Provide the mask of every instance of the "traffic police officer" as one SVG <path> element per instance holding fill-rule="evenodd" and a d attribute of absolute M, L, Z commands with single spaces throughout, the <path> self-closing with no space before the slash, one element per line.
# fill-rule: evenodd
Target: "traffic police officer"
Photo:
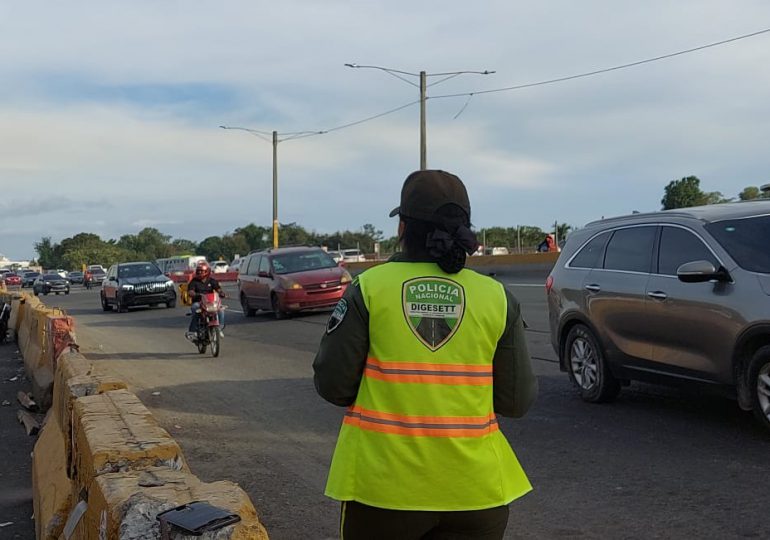
<path fill-rule="evenodd" d="M 466 258 L 479 245 L 470 229 L 471 208 L 465 187 L 457 176 L 437 169 L 412 172 L 403 185 L 400 205 L 390 215 L 400 215 L 399 236 L 403 251 L 386 263 L 367 270 L 354 280 L 332 314 L 313 365 L 317 392 L 329 402 L 347 407 L 329 473 L 325 495 L 342 502 L 340 533 L 345 540 L 359 539 L 464 538 L 502 538 L 508 521 L 508 504 L 532 489 L 515 455 L 498 426 L 497 416 L 522 417 L 536 398 L 537 387 L 525 341 L 524 327 L 518 302 L 499 282 L 464 268 Z"/>

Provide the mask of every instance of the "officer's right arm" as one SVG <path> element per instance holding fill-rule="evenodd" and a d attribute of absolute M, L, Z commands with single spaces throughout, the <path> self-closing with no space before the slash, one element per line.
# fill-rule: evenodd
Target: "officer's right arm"
<path fill-rule="evenodd" d="M 356 398 L 366 362 L 369 348 L 369 335 L 368 330 L 369 314 L 357 281 L 348 287 L 341 301 L 346 305 L 343 313 L 339 305 L 330 319 L 313 363 L 315 387 L 320 396 L 335 405 L 346 406 L 353 404 Z M 342 313 L 341 319 L 334 316 Z"/>

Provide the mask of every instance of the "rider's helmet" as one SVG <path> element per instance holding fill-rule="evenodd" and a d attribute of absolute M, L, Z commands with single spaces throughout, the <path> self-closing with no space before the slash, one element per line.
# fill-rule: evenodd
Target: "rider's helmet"
<path fill-rule="evenodd" d="M 201 279 L 205 279 L 209 277 L 211 273 L 211 269 L 208 263 L 202 260 L 196 267 L 195 272 L 195 276 Z"/>

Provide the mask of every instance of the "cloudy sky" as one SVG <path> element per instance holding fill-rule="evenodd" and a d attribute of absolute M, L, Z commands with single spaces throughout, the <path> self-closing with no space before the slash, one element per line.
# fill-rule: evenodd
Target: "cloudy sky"
<path fill-rule="evenodd" d="M 531 224 L 545 227 L 556 220 L 579 226 L 598 217 L 658 209 L 663 188 L 670 180 L 693 174 L 701 178 L 703 188 L 735 196 L 743 187 L 770 182 L 770 34 L 628 69 L 551 85 L 467 97 L 443 98 L 439 96 L 531 83 L 628 63 L 770 28 L 770 2 L 760 0 L 619 2 L 612 0 L 513 2 L 300 0 L 73 2 L 7 0 L 0 5 L 0 249 L 11 258 L 33 257 L 33 242 L 45 235 L 57 240 L 85 230 L 112 239 L 150 225 L 174 236 L 197 240 L 250 223 L 271 224 L 272 145 L 246 132 L 219 130 L 218 125 L 242 126 L 266 132 L 318 131 L 360 120 L 417 100 L 418 89 L 379 70 L 344 68 L 349 62 L 431 73 L 495 69 L 493 76 L 463 75 L 428 88 L 428 166 L 456 172 L 468 184 L 476 226 Z M 327 134 L 282 142 L 279 146 L 279 219 L 326 232 L 373 223 L 390 235 L 396 224 L 386 214 L 396 203 L 403 178 L 419 166 L 419 108 L 415 105 L 381 118 Z"/>

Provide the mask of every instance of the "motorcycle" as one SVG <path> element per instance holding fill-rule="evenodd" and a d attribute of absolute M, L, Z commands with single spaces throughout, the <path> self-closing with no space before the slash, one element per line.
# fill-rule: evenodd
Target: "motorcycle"
<path fill-rule="evenodd" d="M 215 292 L 201 295 L 200 306 L 192 316 L 199 317 L 196 334 L 192 339 L 200 354 L 204 354 L 209 346 L 213 357 L 218 357 L 220 352 L 220 341 L 218 312 L 227 308 L 222 305 L 220 295 Z"/>
<path fill-rule="evenodd" d="M 4 303 L 0 303 L 0 345 L 6 342 L 8 331 L 8 325 L 11 313 L 11 307 L 8 303 L 2 302 Z"/>

